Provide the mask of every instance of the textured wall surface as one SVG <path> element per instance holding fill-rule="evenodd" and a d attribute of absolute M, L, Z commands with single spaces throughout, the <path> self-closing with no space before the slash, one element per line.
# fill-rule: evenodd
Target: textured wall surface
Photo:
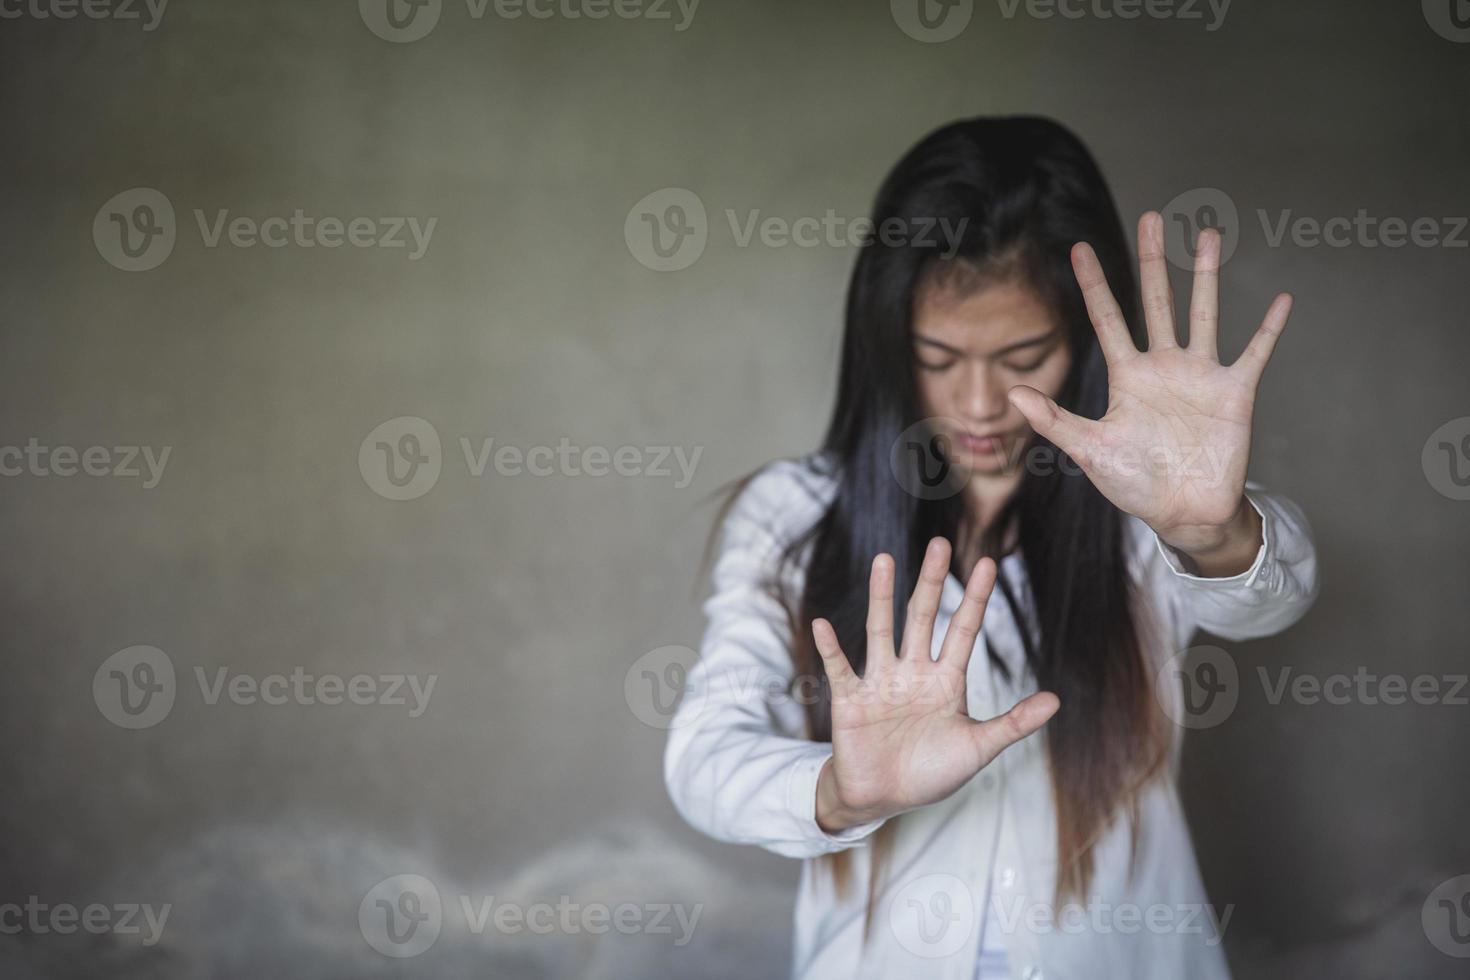
<path fill-rule="evenodd" d="M 662 789 L 660 706 L 639 694 L 650 651 L 699 643 L 698 562 L 716 488 L 768 459 L 812 448 L 831 402 L 851 228 L 897 155 L 936 124 L 978 113 L 1044 113 L 1073 126 L 1093 147 L 1129 220 L 1150 206 L 1219 217 L 1236 248 L 1224 271 L 1222 347 L 1238 352 L 1276 289 L 1293 291 L 1297 310 L 1261 390 L 1252 476 L 1301 502 L 1317 532 L 1325 585 L 1315 610 L 1284 636 L 1226 647 L 1241 677 L 1235 712 L 1187 740 L 1183 790 L 1212 902 L 1235 906 L 1225 945 L 1241 978 L 1460 977 L 1470 948 L 1448 916 L 1470 870 L 1470 707 L 1445 694 L 1466 667 L 1470 552 L 1469 248 L 1470 56 L 1460 3 L 1197 3 L 1125 20 L 1122 0 L 1067 7 L 962 2 L 928 34 L 909 3 L 720 1 L 619 8 L 639 16 L 576 17 L 596 4 L 563 0 L 541 19 L 466 0 L 434 0 L 391 23 L 383 3 L 180 0 L 158 7 L 1 0 L 0 447 L 0 618 L 0 901 L 46 906 L 0 944 L 5 976 L 755 977 L 785 970 L 796 865 L 702 839 L 679 820 Z M 692 934 L 476 929 L 463 913 L 494 901 L 699 907 Z M 438 940 L 411 959 L 380 955 L 370 921 L 385 878 L 421 874 L 442 899 Z M 1299 676 L 1422 674 L 1444 682 L 1434 703 L 1385 704 L 1359 686 L 1341 705 L 1273 693 L 1282 666 Z M 751 221 L 828 218 L 815 244 L 745 233 Z M 127 904 L 171 907 L 155 941 L 119 927 Z M 100 904 L 98 935 L 60 932 L 51 910 Z M 694 235 L 667 257 L 652 250 L 646 214 L 672 232 L 680 214 Z M 1385 218 L 1426 219 L 1416 240 L 1385 244 Z M 1302 218 L 1337 222 L 1335 243 L 1315 240 Z"/>

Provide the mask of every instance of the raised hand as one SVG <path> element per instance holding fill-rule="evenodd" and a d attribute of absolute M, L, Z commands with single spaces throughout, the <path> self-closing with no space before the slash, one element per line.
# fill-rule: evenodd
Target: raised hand
<path fill-rule="evenodd" d="M 1147 352 L 1137 350 L 1093 249 L 1081 242 L 1072 249 L 1072 263 L 1109 370 L 1109 405 L 1101 420 L 1087 420 L 1062 409 L 1042 393 L 1023 385 L 1011 389 L 1009 397 L 1035 429 L 1074 459 L 1102 494 L 1122 510 L 1147 522 L 1168 543 L 1195 556 L 1223 548 L 1232 534 L 1259 534 L 1256 518 L 1243 496 L 1250 448 L 1252 413 L 1258 384 L 1290 313 L 1291 297 L 1283 292 L 1275 298 L 1246 350 L 1228 368 L 1218 361 L 1217 339 L 1220 238 L 1213 228 L 1200 233 L 1196 250 L 1188 345 L 1181 348 L 1176 339 L 1174 303 L 1166 269 L 1162 217 L 1153 211 L 1141 217 L 1138 233 L 1141 288 L 1148 339 Z"/>
<path fill-rule="evenodd" d="M 965 784 L 1005 748 L 1040 728 L 1060 706 L 1054 693 L 1034 694 L 993 720 L 976 721 L 966 713 L 966 672 L 996 575 L 995 562 L 983 557 L 970 576 L 961 605 L 952 619 L 937 660 L 931 654 L 933 627 L 950 561 L 949 542 L 937 537 L 929 544 L 908 609 L 901 651 L 895 650 L 893 624 L 894 562 L 888 554 L 875 558 L 870 577 L 866 667 L 860 679 L 851 668 L 828 621 L 815 619 L 812 630 L 832 691 L 832 758 L 818 779 L 817 820 L 830 832 L 941 801 Z"/>

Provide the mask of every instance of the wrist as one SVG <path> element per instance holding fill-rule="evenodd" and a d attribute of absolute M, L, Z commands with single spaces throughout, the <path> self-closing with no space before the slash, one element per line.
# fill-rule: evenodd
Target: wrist
<path fill-rule="evenodd" d="M 852 807 L 843 802 L 837 786 L 832 761 L 829 757 L 819 774 L 816 789 L 815 818 L 819 828 L 828 834 L 834 835 L 878 818 L 879 814 Z"/>
<path fill-rule="evenodd" d="M 1203 577 L 1228 577 L 1249 570 L 1263 542 L 1260 514 L 1243 493 L 1237 509 L 1230 521 L 1217 525 L 1194 525 L 1155 530 L 1162 542 L 1189 559 Z"/>

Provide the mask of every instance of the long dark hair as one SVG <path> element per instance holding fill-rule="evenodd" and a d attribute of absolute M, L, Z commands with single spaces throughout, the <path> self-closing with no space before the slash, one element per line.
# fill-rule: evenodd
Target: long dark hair
<path fill-rule="evenodd" d="M 1053 120 L 1031 117 L 981 118 L 946 124 L 907 152 L 881 185 L 872 211 L 875 229 L 897 218 L 897 227 L 962 229 L 954 242 L 934 235 L 875 236 L 861 246 L 848 290 L 837 399 L 823 447 L 838 489 L 822 518 L 785 553 L 789 562 L 806 552 L 804 592 L 788 604 L 794 614 L 796 679 L 823 692 L 806 707 L 811 738 L 831 740 L 830 702 L 809 627 L 816 616 L 830 620 L 855 671 L 865 668 L 867 583 L 873 556 L 889 552 L 895 561 L 899 625 L 930 537 L 958 540 L 965 528 L 963 495 L 930 500 L 910 492 L 919 474 L 895 473 L 893 448 L 905 430 L 922 419 L 914 366 L 913 315 L 916 294 L 936 278 L 1015 277 L 1045 301 L 1067 333 L 1072 366 L 1056 401 L 1081 416 L 1099 418 L 1107 407 L 1107 371 L 1068 258 L 1073 243 L 1090 242 L 1133 330 L 1138 328 L 1136 289 L 1127 243 L 1113 198 L 1092 156 L 1078 138 Z M 1023 560 L 1029 587 L 1021 596 L 1005 582 L 996 594 L 1012 605 L 1018 623 L 1034 623 L 1039 639 L 1021 630 L 1027 662 L 1041 689 L 1055 691 L 1063 705 L 1045 732 L 1057 813 L 1058 897 L 1084 895 L 1093 874 L 1092 847 L 1122 808 L 1137 835 L 1137 790 L 1163 768 L 1168 730 L 1158 722 L 1126 568 L 1123 516 L 1057 448 L 1037 435 L 1028 453 L 1047 452 L 1058 465 L 1026 467 L 1016 492 L 982 538 L 982 549 L 996 556 L 1007 533 Z M 891 838 L 878 838 L 871 890 Z M 845 888 L 846 864 L 839 853 L 833 868 Z"/>

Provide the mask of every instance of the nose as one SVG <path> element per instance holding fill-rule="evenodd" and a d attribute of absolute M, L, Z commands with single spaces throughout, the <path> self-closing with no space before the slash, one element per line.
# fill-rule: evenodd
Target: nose
<path fill-rule="evenodd" d="M 1007 390 L 994 365 L 986 361 L 977 360 L 971 362 L 963 373 L 961 383 L 964 387 L 960 403 L 969 419 L 978 422 L 992 422 L 1004 416 L 1009 406 L 1006 396 Z"/>

